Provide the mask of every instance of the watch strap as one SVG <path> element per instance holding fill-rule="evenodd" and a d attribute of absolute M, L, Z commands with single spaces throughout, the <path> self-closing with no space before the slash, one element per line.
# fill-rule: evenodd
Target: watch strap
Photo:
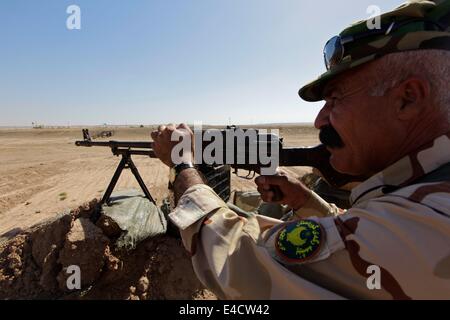
<path fill-rule="evenodd" d="M 173 186 L 178 176 L 183 170 L 191 168 L 195 168 L 195 165 L 191 162 L 184 162 L 186 163 L 181 163 L 176 165 L 171 168 L 171 175 L 169 183 Z"/>

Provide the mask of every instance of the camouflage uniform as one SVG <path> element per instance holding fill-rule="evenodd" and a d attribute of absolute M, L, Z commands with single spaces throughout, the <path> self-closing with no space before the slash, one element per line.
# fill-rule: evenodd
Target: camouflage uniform
<path fill-rule="evenodd" d="M 238 299 L 299 299 L 378 298 L 393 299 L 450 298 L 450 165 L 450 133 L 437 139 L 429 145 L 402 159 L 364 182 L 354 189 L 351 196 L 352 208 L 337 216 L 335 211 L 327 211 L 325 206 L 318 206 L 323 216 L 286 222 L 260 215 L 241 216 L 232 211 L 207 185 L 196 185 L 187 190 L 170 216 L 171 220 L 180 228 L 184 245 L 191 254 L 194 268 L 200 280 L 221 298 Z M 276 249 L 280 231 L 299 221 L 313 221 L 322 227 L 322 237 L 316 254 L 294 262 L 284 260 L 285 255 Z M 376 264 L 380 269 L 381 290 L 369 290 L 367 286 L 368 273 L 366 268 Z"/>
<path fill-rule="evenodd" d="M 309 201 L 291 220 L 285 221 L 257 214 L 239 214 L 232 210 L 206 185 L 195 185 L 188 189 L 180 199 L 170 218 L 181 231 L 184 246 L 191 253 L 194 269 L 200 280 L 221 298 L 236 299 L 416 299 L 429 298 L 450 299 L 450 132 L 431 141 L 354 188 L 351 193 L 351 208 L 344 212 L 328 204 L 312 193 Z M 401 30 L 362 47 L 375 52 L 365 57 L 350 54 L 344 57 L 343 63 L 328 71 L 325 75 L 300 90 L 300 95 L 307 100 L 321 100 L 322 88 L 332 73 L 336 74 L 353 67 L 359 60 L 372 61 L 378 50 L 400 48 L 407 50 L 436 47 L 450 49 L 448 32 L 409 32 L 401 34 Z M 441 22 L 450 21 L 450 1 L 440 1 L 440 10 L 432 11 L 437 5 L 428 1 L 418 1 L 382 16 L 387 19 L 409 16 L 422 17 L 432 15 Z M 369 287 L 370 281 L 374 268 L 379 271 L 380 289 Z M 363 28 L 360 23 L 351 27 L 358 29 Z"/>

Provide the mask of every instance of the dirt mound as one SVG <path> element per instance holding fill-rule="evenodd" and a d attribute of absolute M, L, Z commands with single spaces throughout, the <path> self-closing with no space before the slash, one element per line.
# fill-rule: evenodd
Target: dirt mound
<path fill-rule="evenodd" d="M 114 240 L 108 230 L 103 231 L 103 224 L 96 225 L 90 220 L 97 203 L 94 201 L 69 213 L 21 232 L 13 238 L 0 244 L 0 299 L 171 299 L 216 299 L 214 295 L 203 287 L 194 274 L 189 256 L 182 246 L 180 239 L 165 235 L 143 241 L 132 251 L 118 251 L 114 245 Z M 74 276 L 76 267 L 80 274 L 78 286 Z"/>

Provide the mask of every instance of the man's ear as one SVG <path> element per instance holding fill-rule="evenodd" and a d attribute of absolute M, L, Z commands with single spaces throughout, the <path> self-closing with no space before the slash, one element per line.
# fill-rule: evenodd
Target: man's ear
<path fill-rule="evenodd" d="M 411 76 L 398 85 L 395 89 L 395 93 L 397 102 L 395 107 L 397 115 L 400 120 L 408 120 L 415 117 L 419 115 L 423 112 L 427 105 L 430 95 L 430 85 L 428 80 L 422 77 L 416 76 Z"/>

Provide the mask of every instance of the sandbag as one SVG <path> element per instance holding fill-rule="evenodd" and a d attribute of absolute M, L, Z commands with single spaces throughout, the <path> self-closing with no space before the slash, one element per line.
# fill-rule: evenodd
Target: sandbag
<path fill-rule="evenodd" d="M 104 204 L 101 209 L 101 213 L 114 221 L 122 231 L 122 233 L 115 243 L 118 248 L 130 250 L 134 249 L 139 242 L 149 237 L 153 237 L 158 235 L 165 234 L 167 229 L 167 222 L 162 211 L 154 204 L 139 190 L 130 190 L 114 192 L 111 196 L 109 205 Z"/>

